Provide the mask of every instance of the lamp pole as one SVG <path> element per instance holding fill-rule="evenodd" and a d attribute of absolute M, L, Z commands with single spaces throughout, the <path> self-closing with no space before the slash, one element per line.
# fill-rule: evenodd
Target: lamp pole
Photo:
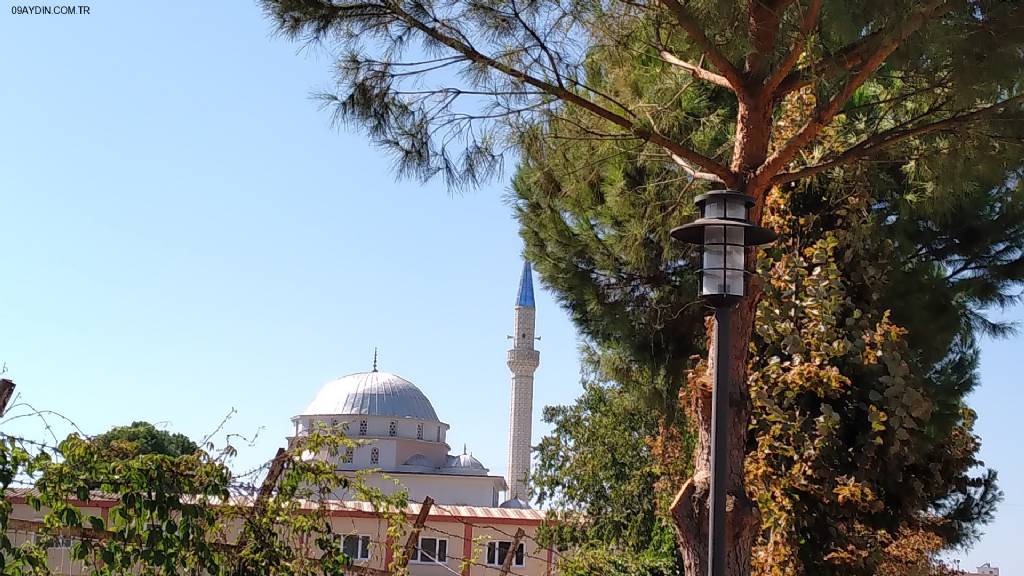
<path fill-rule="evenodd" d="M 713 576 L 725 576 L 725 520 L 728 468 L 728 437 L 727 428 L 729 420 L 729 324 L 732 306 L 720 306 L 715 308 L 715 331 L 714 336 L 715 358 L 715 379 L 712 390 L 711 471 L 709 528 L 709 566 L 708 575 Z"/>
<path fill-rule="evenodd" d="M 774 232 L 749 222 L 749 208 L 755 203 L 752 197 L 730 190 L 717 190 L 697 197 L 695 201 L 700 211 L 700 217 L 692 223 L 673 229 L 670 234 L 674 239 L 702 247 L 701 283 L 701 296 L 715 311 L 714 349 L 715 359 L 714 383 L 712 388 L 711 467 L 708 538 L 708 576 L 725 576 L 726 546 L 726 506 L 729 469 L 728 452 L 729 392 L 735 383 L 730 381 L 730 318 L 733 307 L 745 296 L 746 272 L 746 247 L 768 244 L 776 239 Z"/>

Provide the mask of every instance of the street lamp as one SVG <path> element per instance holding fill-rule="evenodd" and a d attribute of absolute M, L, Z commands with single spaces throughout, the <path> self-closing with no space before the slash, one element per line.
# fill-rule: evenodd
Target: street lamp
<path fill-rule="evenodd" d="M 731 309 L 745 296 L 746 274 L 746 248 L 771 243 L 777 238 L 774 232 L 750 222 L 748 212 L 755 202 L 752 197 L 732 190 L 717 190 L 697 197 L 695 201 L 700 211 L 700 217 L 692 223 L 672 229 L 670 235 L 677 240 L 702 247 L 700 294 L 715 310 L 715 378 L 712 391 L 711 472 L 708 567 L 708 576 L 725 576 L 725 523 L 728 438 L 727 439 L 729 376 L 729 320 Z"/>

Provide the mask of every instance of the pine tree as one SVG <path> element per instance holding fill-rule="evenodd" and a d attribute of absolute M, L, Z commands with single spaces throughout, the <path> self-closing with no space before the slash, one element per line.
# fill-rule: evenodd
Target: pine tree
<path fill-rule="evenodd" d="M 1021 154 L 1021 92 L 1024 7 L 1013 1 L 896 0 L 853 2 L 838 0 L 674 0 L 583 2 L 549 2 L 512 0 L 262 0 L 281 33 L 297 39 L 328 43 L 339 51 L 337 91 L 324 96 L 339 121 L 361 127 L 373 141 L 396 156 L 399 174 L 426 178 L 441 176 L 454 188 L 474 185 L 498 173 L 504 150 L 552 149 L 559 140 L 587 141 L 640 154 L 677 181 L 677 189 L 723 185 L 755 197 L 754 219 L 759 221 L 775 189 L 809 179 L 842 173 L 870 161 L 900 162 L 913 181 L 925 175 L 929 188 L 914 191 L 925 201 L 940 203 L 958 193 L 966 172 L 985 166 L 1004 179 Z M 730 436 L 741 437 L 750 425 L 751 405 L 746 369 L 759 295 L 755 285 L 735 312 L 730 339 Z M 759 516 L 742 480 L 743 452 L 730 453 L 728 489 L 738 497 L 732 510 L 728 564 L 736 574 L 746 574 Z M 709 434 L 700 408 L 694 482 L 681 492 L 687 509 L 706 510 Z M 704 571 L 704 521 L 680 523 L 682 549 L 688 573 Z M 688 201 L 679 193 L 676 204 L 665 208 L 664 227 L 674 224 Z"/>
<path fill-rule="evenodd" d="M 1015 177 L 1002 182 L 986 170 L 978 170 L 966 193 L 942 206 L 912 200 L 904 172 L 894 168 L 847 175 L 846 179 L 778 192 L 767 216 L 783 237 L 762 261 L 765 286 L 750 365 L 754 419 L 748 442 L 747 479 L 762 516 L 753 547 L 756 574 L 873 574 L 898 566 L 931 566 L 934 553 L 971 542 L 999 499 L 992 471 L 978 473 L 978 440 L 971 431 L 974 416 L 964 400 L 976 384 L 977 334 L 1002 333 L 1008 328 L 985 320 L 983 310 L 1011 302 L 1023 279 L 1024 191 Z M 693 292 L 664 289 L 665 300 L 651 299 L 661 290 L 659 266 L 681 276 L 673 283 L 692 284 L 693 269 L 679 265 L 679 249 L 660 231 L 660 206 L 675 198 L 675 190 L 644 170 L 642 155 L 595 164 L 591 171 L 565 172 L 574 154 L 593 155 L 589 144 L 566 142 L 556 162 L 526 158 L 515 180 L 516 208 L 529 257 L 599 350 L 596 361 L 615 385 L 589 386 L 577 404 L 545 412 L 556 428 L 541 444 L 536 481 L 543 496 L 569 485 L 567 506 L 586 510 L 594 525 L 588 545 L 615 548 L 631 531 L 604 518 L 643 517 L 644 506 L 628 498 L 607 499 L 584 489 L 593 482 L 602 485 L 621 465 L 606 437 L 622 432 L 621 421 L 654 435 L 665 433 L 649 422 L 639 427 L 630 414 L 661 407 L 662 422 L 674 413 L 660 404 L 631 405 L 637 397 L 664 398 L 665 385 L 658 369 L 665 358 L 651 356 L 663 331 L 699 334 L 700 310 L 693 310 Z M 686 355 L 699 349 L 699 341 L 671 339 L 698 386 L 703 366 L 687 365 Z M 662 464 L 655 452 L 647 452 L 626 484 L 636 483 Z M 687 442 L 685 433 L 668 442 Z M 648 491 L 647 507 L 658 500 Z"/>

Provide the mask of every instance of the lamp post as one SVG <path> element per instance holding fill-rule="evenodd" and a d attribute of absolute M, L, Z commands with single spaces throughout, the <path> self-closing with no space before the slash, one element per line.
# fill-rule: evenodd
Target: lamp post
<path fill-rule="evenodd" d="M 700 217 L 692 223 L 673 229 L 669 234 L 677 240 L 702 247 L 700 294 L 715 311 L 714 347 L 715 351 L 715 377 L 712 390 L 711 469 L 710 509 L 709 513 L 708 576 L 725 576 L 725 519 L 728 466 L 727 454 L 728 448 L 727 428 L 729 416 L 729 324 L 731 309 L 745 296 L 746 272 L 746 247 L 771 243 L 776 237 L 774 232 L 750 222 L 748 212 L 755 202 L 752 197 L 732 190 L 717 190 L 697 197 L 695 201 L 700 211 Z"/>

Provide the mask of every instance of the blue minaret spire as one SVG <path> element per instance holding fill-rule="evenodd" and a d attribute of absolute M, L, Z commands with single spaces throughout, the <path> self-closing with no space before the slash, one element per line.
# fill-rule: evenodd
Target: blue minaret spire
<path fill-rule="evenodd" d="M 534 308 L 535 304 L 532 277 L 532 271 L 530 263 L 525 260 L 519 286 L 516 303 L 516 307 L 525 307 Z"/>

